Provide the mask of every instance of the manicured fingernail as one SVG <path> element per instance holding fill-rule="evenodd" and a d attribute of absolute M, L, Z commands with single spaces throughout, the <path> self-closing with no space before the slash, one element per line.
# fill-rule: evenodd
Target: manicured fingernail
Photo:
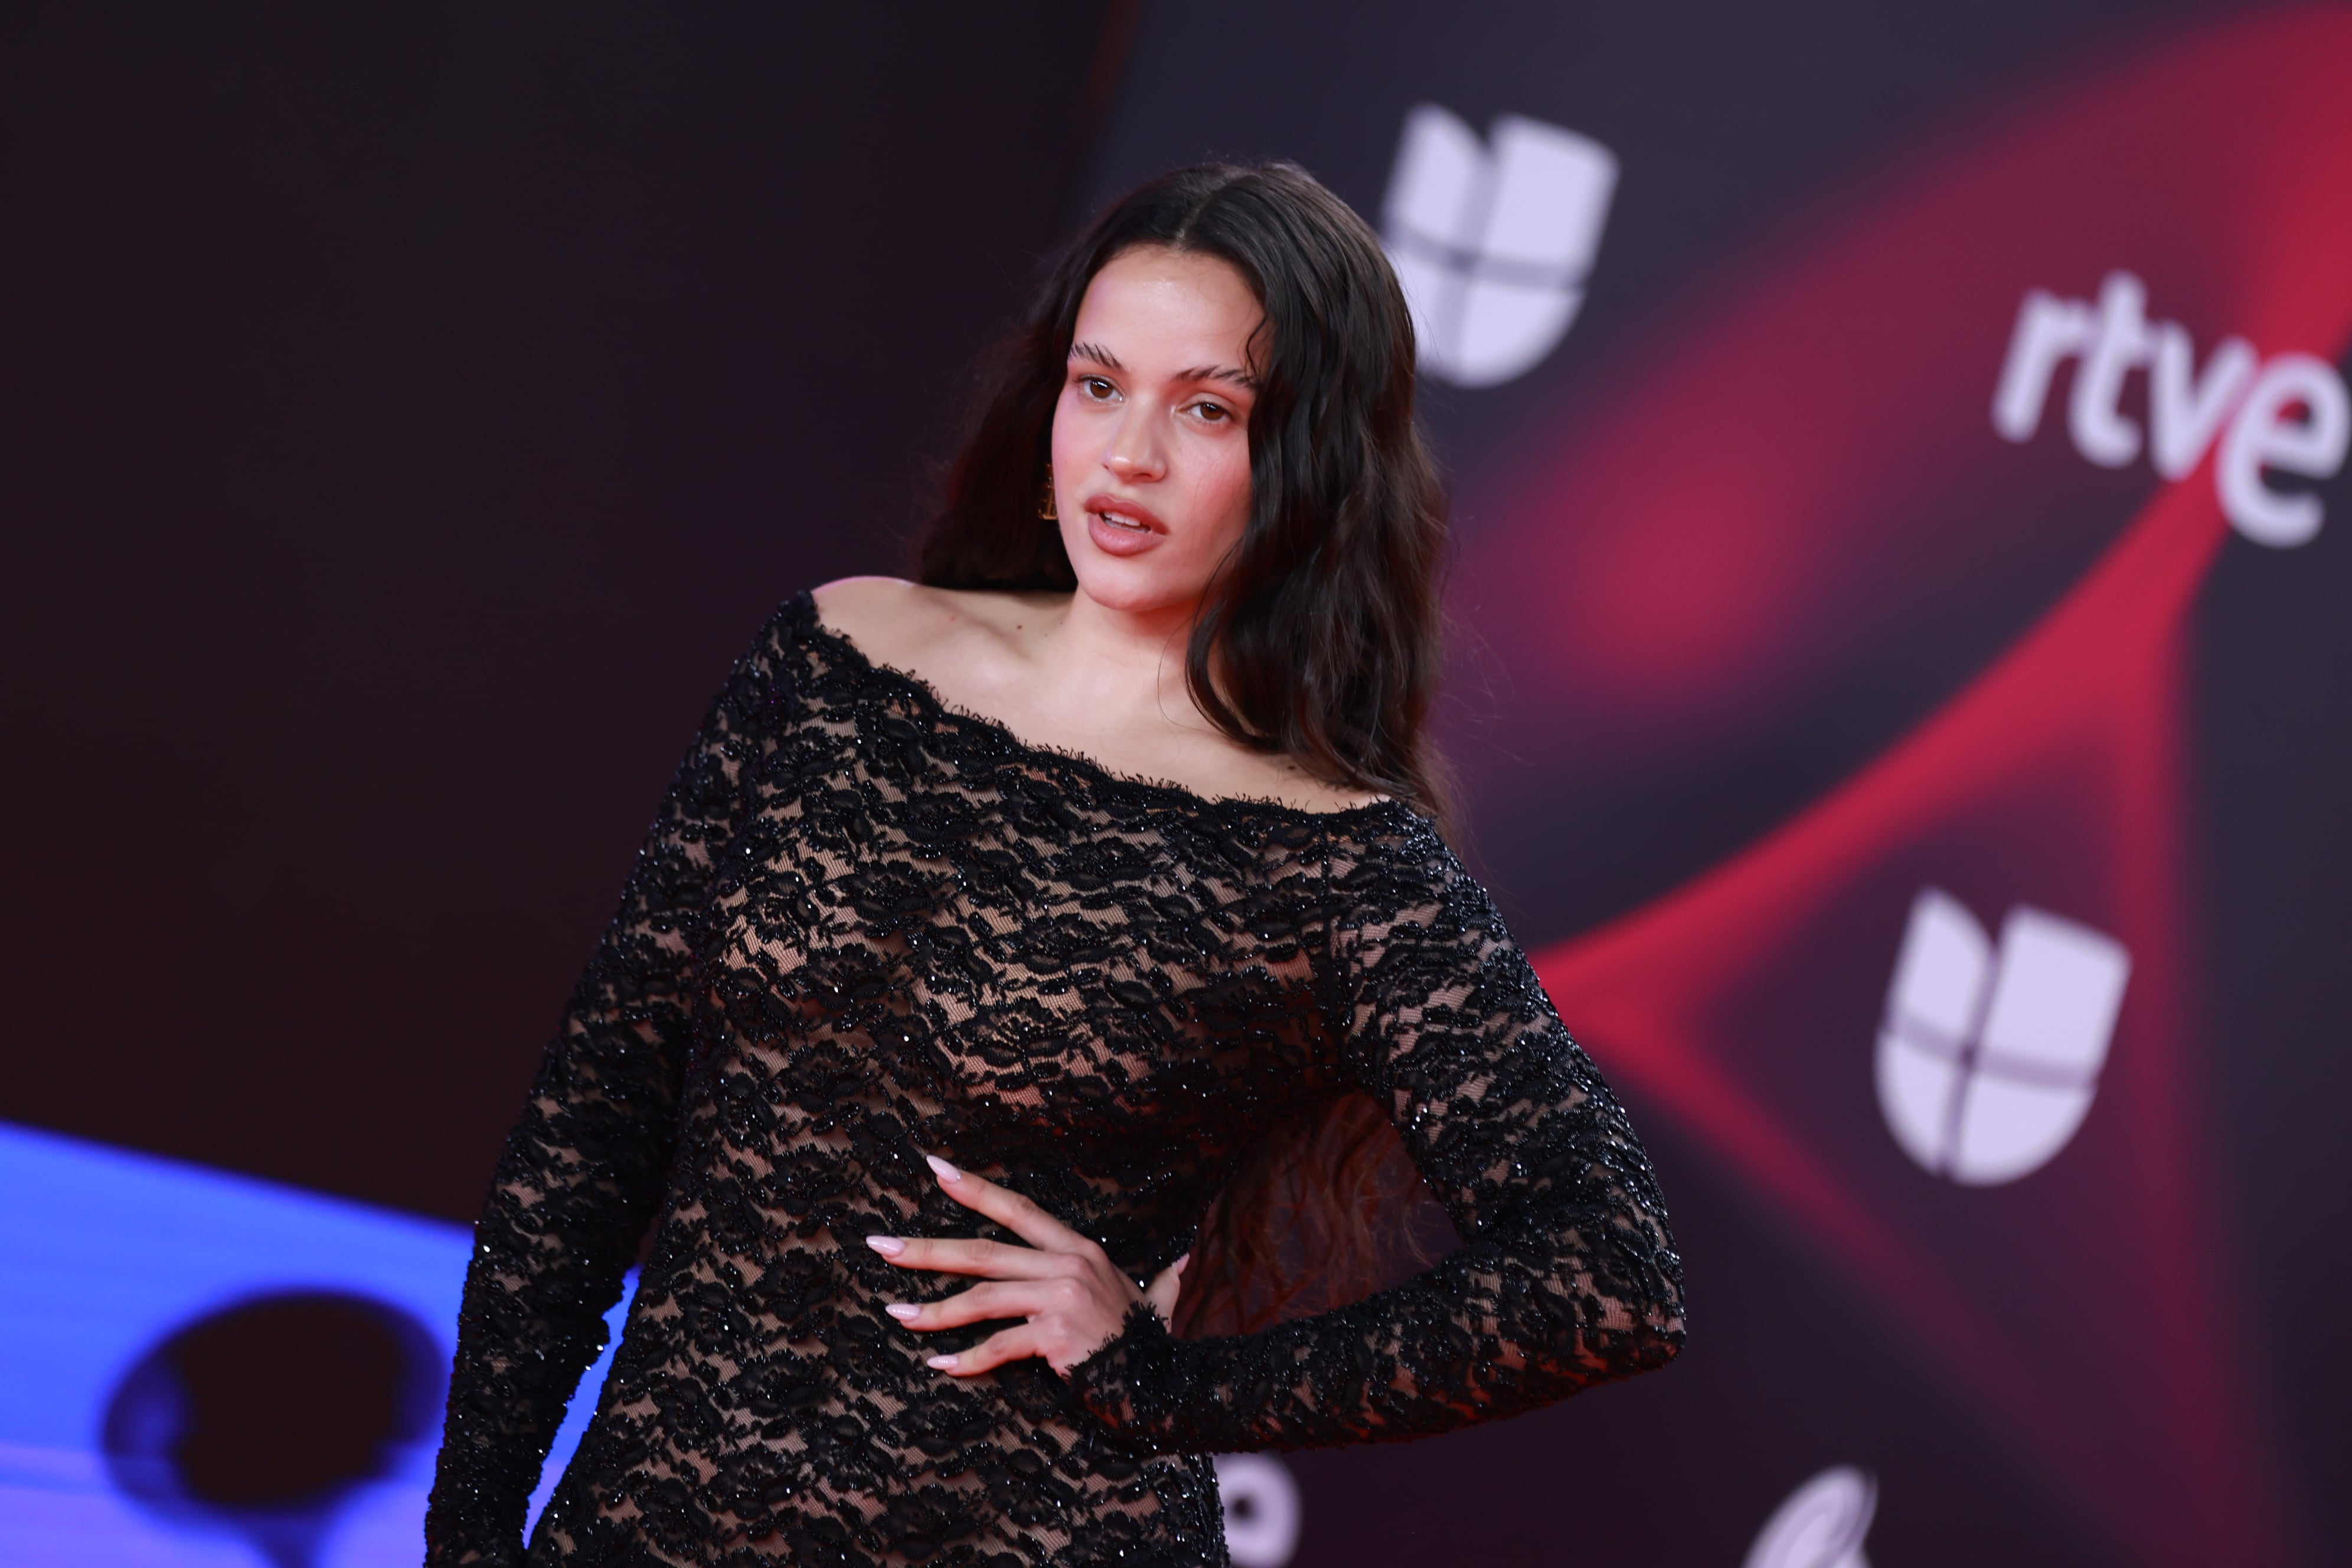
<path fill-rule="evenodd" d="M 957 1357 L 951 1354 L 930 1357 L 927 1360 L 926 1364 L 932 1369 L 945 1371 L 953 1370 L 957 1363 Z"/>
<path fill-rule="evenodd" d="M 1189 1252 L 1179 1257 L 1171 1265 L 1171 1268 L 1176 1272 L 1181 1273 L 1189 1262 L 1190 1256 Z"/>
<path fill-rule="evenodd" d="M 886 1311 L 894 1318 L 903 1321 L 910 1321 L 920 1315 L 920 1307 L 911 1303 L 896 1302 L 886 1305 Z"/>
<path fill-rule="evenodd" d="M 904 1253 L 907 1245 L 901 1239 L 886 1236 L 869 1236 L 865 1238 L 869 1247 L 885 1258 L 895 1258 Z"/>
<path fill-rule="evenodd" d="M 962 1173 L 951 1163 L 935 1155 L 926 1155 L 925 1159 L 942 1183 L 954 1183 L 961 1179 Z"/>

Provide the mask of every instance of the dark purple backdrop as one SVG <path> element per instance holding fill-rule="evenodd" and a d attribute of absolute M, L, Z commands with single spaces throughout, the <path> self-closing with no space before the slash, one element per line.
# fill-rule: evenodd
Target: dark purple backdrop
<path fill-rule="evenodd" d="M 7 952 L 19 1045 L 0 1114 L 413 1208 L 469 1217 L 531 1064 L 707 696 L 776 600 L 803 584 L 895 566 L 919 468 L 952 428 L 954 382 L 1072 210 L 1088 121 L 1110 70 L 1102 7 L 1076 2 L 976 12 L 741 6 L 674 15 L 625 5 L 34 7 L 0 58 L 8 117 L 5 656 Z"/>

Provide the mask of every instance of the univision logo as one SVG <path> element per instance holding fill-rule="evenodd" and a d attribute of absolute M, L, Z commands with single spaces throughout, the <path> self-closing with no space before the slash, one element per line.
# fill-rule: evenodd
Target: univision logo
<path fill-rule="evenodd" d="M 1745 1560 L 1745 1568 L 1869 1568 L 1863 1547 L 1875 1510 L 1877 1489 L 1874 1479 L 1853 1466 L 1837 1466 L 1813 1476 L 1785 1500 L 1760 1531 Z"/>
<path fill-rule="evenodd" d="M 1889 994 L 1876 1055 L 1876 1083 L 1883 1114 L 1899 1146 L 1924 1169 L 1966 1185 L 1990 1185 L 2017 1180 L 2051 1160 L 2079 1129 L 2095 1096 L 2131 964 L 2126 951 L 2112 938 L 2083 925 L 2021 904 L 2008 911 L 1997 949 L 1976 917 L 1950 895 L 1930 887 L 1916 898 Z"/>
<path fill-rule="evenodd" d="M 1217 1454 L 1213 1459 L 1221 1498 L 1228 1555 L 1234 1568 L 1286 1568 L 1297 1549 L 1302 1523 L 1301 1498 L 1297 1481 L 1278 1458 L 1269 1454 Z"/>
<path fill-rule="evenodd" d="M 1384 205 L 1384 239 L 1413 314 L 1423 369 L 1440 379 L 1466 387 L 1493 386 L 1522 375 L 1547 356 L 1566 332 L 1582 302 L 1617 178 L 1618 162 L 1607 148 L 1574 132 L 1515 114 L 1497 118 L 1488 144 L 1455 114 L 1432 103 L 1410 110 Z"/>

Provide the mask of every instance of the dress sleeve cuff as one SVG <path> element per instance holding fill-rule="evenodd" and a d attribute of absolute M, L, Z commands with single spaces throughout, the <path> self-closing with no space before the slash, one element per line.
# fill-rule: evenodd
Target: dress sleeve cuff
<path fill-rule="evenodd" d="M 1139 1454 L 1171 1451 L 1170 1438 L 1183 1426 L 1178 1413 L 1186 1406 L 1190 1383 L 1184 1343 L 1174 1337 L 1150 1305 L 1139 1302 L 1130 1308 L 1118 1333 L 1065 1373 L 1073 1403 L 1117 1438 L 1121 1446 Z"/>

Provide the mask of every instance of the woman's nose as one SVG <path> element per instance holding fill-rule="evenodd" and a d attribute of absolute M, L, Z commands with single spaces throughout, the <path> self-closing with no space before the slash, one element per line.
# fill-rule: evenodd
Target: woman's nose
<path fill-rule="evenodd" d="M 1149 480 L 1162 478 L 1163 463 L 1156 444 L 1151 438 L 1147 421 L 1130 416 L 1121 420 L 1104 458 L 1105 466 L 1119 480 Z"/>

